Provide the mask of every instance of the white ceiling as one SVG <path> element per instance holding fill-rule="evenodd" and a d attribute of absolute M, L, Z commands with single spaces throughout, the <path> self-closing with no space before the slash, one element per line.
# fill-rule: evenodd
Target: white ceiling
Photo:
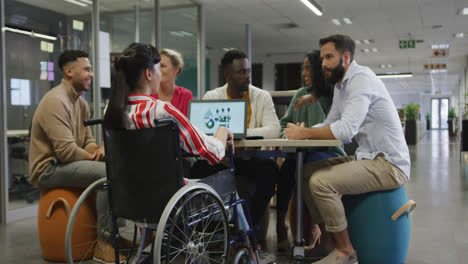
<path fill-rule="evenodd" d="M 455 39 L 453 33 L 468 32 L 468 16 L 457 15 L 458 10 L 468 6 L 468 0 L 315 0 L 323 7 L 323 17 L 316 16 L 298 0 L 200 0 L 206 7 L 206 44 L 216 50 L 226 47 L 237 47 L 243 49 L 245 45 L 245 24 L 252 24 L 252 49 L 253 61 L 260 59 L 265 55 L 305 53 L 318 47 L 318 40 L 322 37 L 338 33 L 350 35 L 354 39 L 374 39 L 374 44 L 357 46 L 355 58 L 361 64 L 370 66 L 375 72 L 382 73 L 390 70 L 378 68 L 380 64 L 392 64 L 391 72 L 413 72 L 417 77 L 401 80 L 385 80 L 388 86 L 394 87 L 394 91 L 403 92 L 411 88 L 419 92 L 438 90 L 444 93 L 451 93 L 451 89 L 458 89 L 460 72 L 466 64 L 468 51 L 468 39 Z M 431 58 L 431 44 L 450 44 L 449 57 L 444 59 Z M 448 63 L 448 74 L 431 74 L 423 70 L 424 63 Z M 423 44 L 418 42 L 415 49 L 399 49 L 399 40 L 407 39 L 424 40 Z M 353 24 L 337 26 L 331 23 L 331 18 L 351 18 Z M 299 27 L 291 29 L 282 29 L 281 24 L 294 23 Z M 378 48 L 378 53 L 363 53 L 361 48 Z M 439 27 L 433 30 L 433 26 Z"/>
<path fill-rule="evenodd" d="M 468 16 L 456 15 L 460 9 L 468 6 L 468 0 L 315 0 L 323 7 L 323 17 L 316 16 L 298 0 L 195 0 L 205 5 L 206 21 L 206 45 L 210 48 L 209 52 L 222 52 L 222 48 L 235 47 L 245 50 L 245 24 L 252 24 L 252 57 L 254 62 L 262 62 L 263 58 L 285 57 L 289 54 L 294 57 L 318 48 L 318 40 L 322 37 L 338 33 L 350 35 L 354 39 L 372 39 L 375 43 L 357 46 L 355 57 L 359 63 L 370 67 L 377 73 L 389 72 L 413 72 L 415 77 L 397 80 L 385 80 L 390 91 L 397 93 L 416 92 L 421 93 L 438 90 L 442 93 L 451 93 L 459 88 L 460 76 L 467 63 L 468 45 L 468 37 L 461 39 L 454 38 L 454 33 L 463 32 L 468 33 Z M 70 15 L 91 14 L 91 9 L 77 6 L 61 0 L 16 0 L 35 6 Z M 126 11 L 133 10 L 136 0 L 99 0 L 102 12 Z M 431 58 L 431 44 L 450 44 L 449 56 L 442 59 Z M 448 63 L 448 73 L 431 74 L 423 71 L 423 65 L 427 63 Z M 165 27 L 169 26 L 176 28 L 195 30 L 194 25 L 187 25 L 187 20 L 164 18 Z M 161 0 L 160 4 L 162 8 L 192 4 L 191 0 Z M 399 49 L 399 41 L 408 39 L 423 40 L 417 44 L 415 49 Z M 337 26 L 331 24 L 331 19 L 349 17 L 354 24 Z M 140 0 L 140 7 L 145 8 L 153 8 L 154 0 Z M 362 48 L 376 48 L 380 51 L 376 53 L 363 53 Z M 390 69 L 380 69 L 379 64 L 390 64 L 394 66 Z M 297 24 L 296 28 L 285 28 L 285 24 Z"/>
<path fill-rule="evenodd" d="M 14 0 L 16 1 L 25 3 L 29 5 L 35 6 L 57 12 L 58 13 L 69 15 L 76 15 L 91 14 L 92 9 L 91 5 L 84 7 L 62 0 Z M 134 9 L 137 0 L 100 0 L 100 11 L 105 12 L 126 11 Z M 164 8 L 184 5 L 188 5 L 193 4 L 191 0 L 160 0 L 160 7 Z M 154 8 L 154 0 L 138 0 L 139 4 L 141 8 Z"/>

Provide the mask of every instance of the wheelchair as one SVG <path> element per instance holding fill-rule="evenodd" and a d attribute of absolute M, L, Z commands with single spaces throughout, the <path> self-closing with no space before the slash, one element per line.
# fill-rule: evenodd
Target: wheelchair
<path fill-rule="evenodd" d="M 260 263 L 256 242 L 249 211 L 245 201 L 237 198 L 232 151 L 229 151 L 230 168 L 196 182 L 184 183 L 182 163 L 182 155 L 179 142 L 179 131 L 173 118 L 155 119 L 155 127 L 137 130 L 113 130 L 103 129 L 104 143 L 106 154 L 106 167 L 107 177 L 94 182 L 81 195 L 71 211 L 67 226 L 65 241 L 67 263 L 95 263 L 92 258 L 97 241 L 101 239 L 114 242 L 115 263 L 119 263 L 119 255 L 125 256 L 127 263 L 152 263 L 156 264 L 183 263 L 251 263 L 254 258 Z M 108 191 L 113 230 L 110 234 L 98 230 L 97 225 L 90 225 L 88 220 L 83 221 L 80 215 L 80 208 L 86 205 L 85 201 L 100 191 Z M 241 231 L 237 223 L 238 213 L 234 208 L 243 208 L 249 224 L 249 229 Z M 75 232 L 73 228 L 84 223 L 86 231 Z M 85 121 L 85 125 L 100 124 L 101 120 Z M 90 241 L 83 241 L 82 236 L 87 236 Z M 239 249 L 234 253 L 229 252 L 233 249 Z"/>

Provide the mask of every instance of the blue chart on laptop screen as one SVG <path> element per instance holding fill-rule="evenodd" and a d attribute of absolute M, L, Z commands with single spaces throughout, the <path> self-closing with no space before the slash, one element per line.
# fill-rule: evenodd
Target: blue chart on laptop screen
<path fill-rule="evenodd" d="M 224 126 L 230 129 L 233 134 L 241 134 L 245 133 L 245 115 L 246 101 L 236 101 L 232 102 L 226 101 L 191 101 L 190 104 L 190 117 L 189 115 L 190 122 L 207 134 L 214 134 L 219 126 Z"/>

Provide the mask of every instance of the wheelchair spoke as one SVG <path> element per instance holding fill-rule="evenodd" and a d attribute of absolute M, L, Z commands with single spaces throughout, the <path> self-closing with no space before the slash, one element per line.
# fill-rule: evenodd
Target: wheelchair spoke
<path fill-rule="evenodd" d="M 216 225 L 215 229 L 218 228 L 218 227 L 221 222 L 222 221 L 218 221 L 217 226 Z M 213 232 L 210 237 L 209 240 L 211 240 L 211 239 L 215 233 Z"/>
<path fill-rule="evenodd" d="M 92 245 L 96 243 L 98 241 L 96 240 L 88 242 L 79 244 L 73 244 L 72 248 L 73 247 L 80 247 L 86 245 L 90 245 L 90 244 Z"/>
<path fill-rule="evenodd" d="M 186 192 L 175 201 L 170 210 L 165 213 L 164 226 L 159 227 L 164 229 L 157 231 L 163 234 L 163 238 L 158 238 L 160 242 L 159 253 L 159 259 L 160 263 L 169 264 L 181 263 L 192 264 L 207 264 L 209 263 L 222 264 L 226 263 L 226 258 L 229 249 L 228 247 L 227 222 L 225 209 L 221 200 L 209 190 L 199 189 Z"/>
<path fill-rule="evenodd" d="M 209 262 L 207 263 L 212 263 L 212 261 L 216 262 L 217 263 L 223 263 L 207 256 L 203 255 L 201 256 L 204 258 Z"/>
<path fill-rule="evenodd" d="M 181 239 L 176 236 L 173 236 L 173 238 L 174 238 L 180 242 L 180 243 L 185 244 L 185 242 L 181 240 Z M 167 233 L 166 232 L 166 234 L 167 234 Z M 169 235 L 169 234 L 168 233 L 168 235 Z"/>
<path fill-rule="evenodd" d="M 177 253 L 176 256 L 175 256 L 169 261 L 171 262 L 177 258 L 182 252 L 186 251 L 186 248 L 182 248 L 184 249 L 177 249 L 177 251 L 169 254 L 169 256 L 173 254 Z"/>
<path fill-rule="evenodd" d="M 199 258 L 201 258 L 199 257 L 203 255 L 199 255 L 193 259 L 189 264 L 193 263 L 195 261 Z"/>
<path fill-rule="evenodd" d="M 209 244 L 222 242 L 225 240 L 215 240 L 211 241 L 205 242 L 205 244 Z"/>

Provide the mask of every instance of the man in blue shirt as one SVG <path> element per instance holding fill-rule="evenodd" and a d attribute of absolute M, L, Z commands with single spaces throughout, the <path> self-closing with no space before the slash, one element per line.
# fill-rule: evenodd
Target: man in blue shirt
<path fill-rule="evenodd" d="M 383 83 L 368 67 L 358 65 L 353 59 L 355 47 L 354 41 L 348 36 L 342 35 L 333 35 L 320 40 L 323 73 L 326 79 L 335 84 L 333 103 L 328 116 L 324 122 L 311 128 L 307 128 L 300 125 L 289 124 L 284 131 L 287 139 L 338 139 L 344 141 L 349 141 L 354 137 L 359 146 L 354 156 L 339 157 L 311 163 L 304 165 L 304 198 L 311 214 L 318 223 L 324 222 L 326 230 L 332 233 L 336 241 L 335 250 L 316 264 L 349 264 L 357 262 L 356 253 L 349 238 L 344 208 L 339 195 L 344 194 L 358 194 L 399 188 L 409 180 L 410 170 L 410 156 L 396 108 Z"/>

